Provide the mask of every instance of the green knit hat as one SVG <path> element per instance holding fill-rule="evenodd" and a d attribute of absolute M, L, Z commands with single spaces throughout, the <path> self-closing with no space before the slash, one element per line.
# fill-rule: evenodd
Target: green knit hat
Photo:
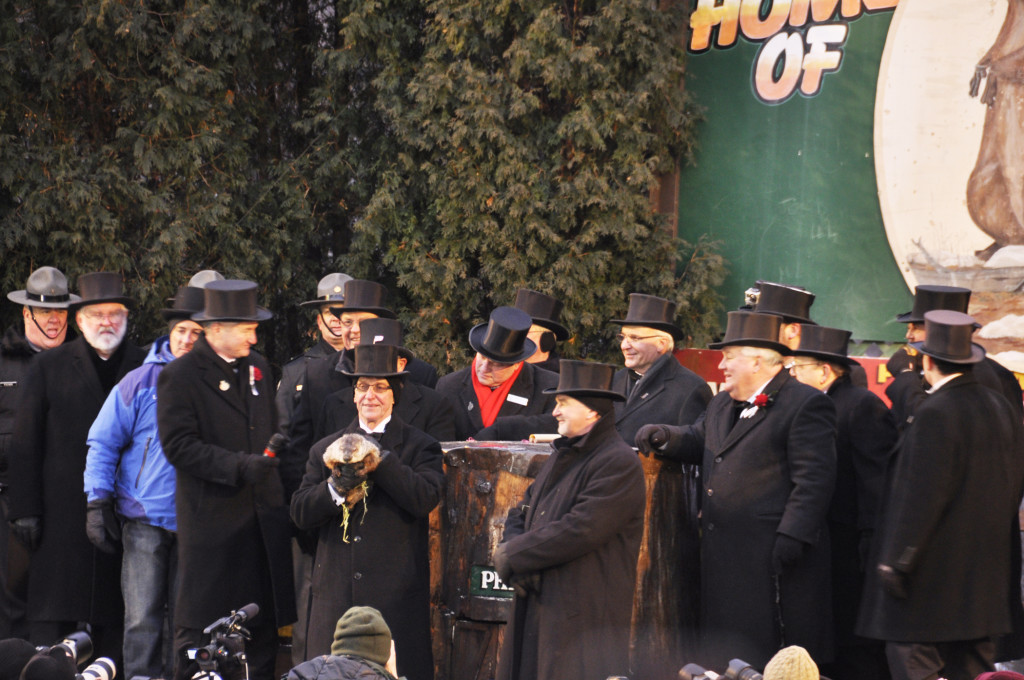
<path fill-rule="evenodd" d="M 338 621 L 330 654 L 335 656 L 350 655 L 370 660 L 382 666 L 386 665 L 390 657 L 391 643 L 391 632 L 379 611 L 369 606 L 358 606 L 350 608 Z"/>
<path fill-rule="evenodd" d="M 819 670 L 807 651 L 803 648 L 795 645 L 780 649 L 765 667 L 763 675 L 764 680 L 819 680 Z"/>

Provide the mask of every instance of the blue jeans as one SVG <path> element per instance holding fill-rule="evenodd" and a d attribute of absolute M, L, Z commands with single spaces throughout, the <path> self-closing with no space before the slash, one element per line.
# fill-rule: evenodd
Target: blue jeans
<path fill-rule="evenodd" d="M 173 604 L 175 599 L 177 563 L 177 542 L 176 533 L 136 521 L 125 521 L 122 531 L 123 555 L 121 586 L 125 606 L 124 637 L 124 673 L 121 677 L 128 679 L 138 676 L 157 678 L 170 678 L 173 666 L 173 645 L 169 633 L 173 628 Z"/>

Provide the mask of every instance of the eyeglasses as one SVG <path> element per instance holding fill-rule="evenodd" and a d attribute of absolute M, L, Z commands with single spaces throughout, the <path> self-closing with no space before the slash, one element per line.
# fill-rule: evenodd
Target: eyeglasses
<path fill-rule="evenodd" d="M 624 341 L 628 341 L 629 343 L 634 344 L 640 341 L 657 338 L 662 336 L 655 335 L 641 336 L 619 333 L 615 336 L 620 344 Z"/>
<path fill-rule="evenodd" d="M 106 320 L 112 322 L 118 322 L 124 320 L 127 315 L 127 310 L 120 310 L 109 312 L 102 312 L 87 309 L 81 312 L 83 317 L 91 321 L 95 321 Z"/>
<path fill-rule="evenodd" d="M 354 387 L 355 392 L 362 393 L 371 392 L 376 395 L 383 395 L 392 389 L 390 385 L 386 383 L 369 384 L 367 383 L 357 383 Z"/>

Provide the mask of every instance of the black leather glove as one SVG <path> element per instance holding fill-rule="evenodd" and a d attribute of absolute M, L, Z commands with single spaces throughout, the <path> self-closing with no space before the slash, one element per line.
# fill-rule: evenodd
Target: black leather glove
<path fill-rule="evenodd" d="M 669 441 L 671 434 L 667 425 L 650 424 L 643 426 L 638 430 L 634 440 L 636 446 L 641 454 L 646 455 L 652 452 L 657 452 Z"/>
<path fill-rule="evenodd" d="M 98 549 L 104 552 L 112 554 L 117 551 L 117 545 L 121 539 L 121 528 L 120 523 L 114 512 L 114 505 L 112 499 L 101 499 L 92 501 L 87 504 L 86 519 L 86 533 L 91 543 Z"/>
<path fill-rule="evenodd" d="M 804 542 L 784 534 L 777 534 L 772 553 L 772 566 L 775 574 L 781 574 L 799 560 L 803 554 L 807 546 Z"/>
<path fill-rule="evenodd" d="M 36 550 L 40 544 L 42 529 L 42 521 L 40 516 L 29 516 L 13 520 L 9 523 L 11 531 L 17 539 L 31 550 Z"/>
<path fill-rule="evenodd" d="M 329 480 L 332 487 L 338 494 L 344 497 L 348 491 L 357 486 L 366 480 L 366 476 L 360 473 L 362 467 L 358 465 L 345 464 L 347 465 L 339 465 L 331 469 L 331 474 Z"/>
<path fill-rule="evenodd" d="M 911 355 L 906 348 L 899 348 L 890 358 L 885 365 L 891 375 L 896 376 L 903 372 L 908 371 L 918 373 L 923 369 L 922 355 L 918 353 Z"/>
<path fill-rule="evenodd" d="M 880 563 L 877 567 L 879 577 L 884 589 L 888 594 L 897 599 L 907 599 L 908 595 L 906 574 L 895 569 L 891 566 Z"/>
<path fill-rule="evenodd" d="M 540 573 L 535 571 L 524 575 L 520 574 L 516 574 L 510 577 L 510 585 L 517 596 L 526 598 L 530 593 L 540 593 Z"/>
<path fill-rule="evenodd" d="M 279 468 L 279 459 L 261 455 L 243 455 L 240 464 L 240 476 L 245 483 L 252 484 L 257 484 L 263 481 L 269 477 L 275 469 Z"/>
<path fill-rule="evenodd" d="M 512 570 L 508 560 L 504 545 L 499 545 L 492 557 L 493 565 L 499 577 L 504 584 L 511 585 L 510 580 L 512 576 Z"/>

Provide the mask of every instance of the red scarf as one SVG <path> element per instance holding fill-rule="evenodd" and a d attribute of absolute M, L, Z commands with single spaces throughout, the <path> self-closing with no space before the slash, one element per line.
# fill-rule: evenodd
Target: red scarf
<path fill-rule="evenodd" d="M 471 366 L 472 382 L 480 410 L 481 418 L 484 426 L 488 427 L 493 424 L 512 387 L 523 368 L 523 362 L 518 367 L 506 381 L 494 389 L 484 385 L 479 382 L 475 368 L 476 358 Z"/>

